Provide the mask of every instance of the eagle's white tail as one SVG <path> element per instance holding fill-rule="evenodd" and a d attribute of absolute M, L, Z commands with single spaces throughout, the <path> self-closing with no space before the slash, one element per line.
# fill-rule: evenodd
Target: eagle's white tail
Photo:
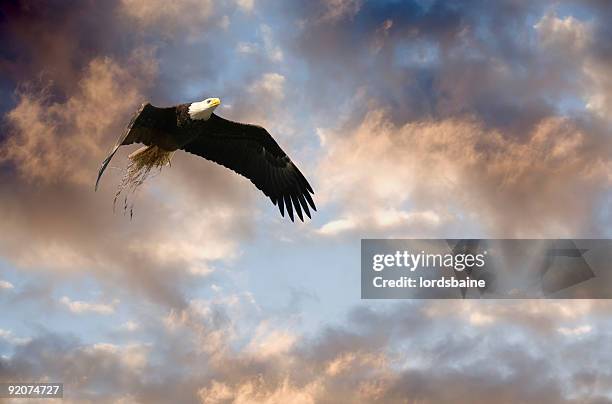
<path fill-rule="evenodd" d="M 142 185 L 147 178 L 153 174 L 157 174 L 165 166 L 170 164 L 174 151 L 167 151 L 155 146 L 145 146 L 128 155 L 129 162 L 121 182 L 115 195 L 114 201 L 114 205 L 121 194 L 126 191 L 124 202 L 124 211 L 130 210 L 130 216 L 133 216 L 133 204 L 127 202 L 129 194 L 134 194 L 138 187 Z"/>

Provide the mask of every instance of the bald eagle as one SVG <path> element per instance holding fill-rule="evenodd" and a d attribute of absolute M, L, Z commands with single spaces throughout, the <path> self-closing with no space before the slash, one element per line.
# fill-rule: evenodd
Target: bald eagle
<path fill-rule="evenodd" d="M 95 186 L 97 191 L 101 176 L 120 146 L 138 143 L 146 145 L 129 156 L 132 172 L 131 181 L 136 182 L 139 175 L 156 167 L 160 168 L 168 164 L 175 151 L 183 150 L 222 165 L 247 178 L 275 204 L 284 218 L 285 207 L 291 220 L 294 221 L 294 211 L 300 219 L 304 220 L 302 211 L 311 218 L 309 207 L 317 211 L 311 195 L 314 191 L 304 176 L 264 127 L 234 122 L 220 117 L 212 112 L 222 102 L 217 98 L 210 98 L 203 101 L 164 108 L 156 107 L 148 103 L 143 104 L 132 118 L 123 135 L 118 140 L 100 167 Z"/>

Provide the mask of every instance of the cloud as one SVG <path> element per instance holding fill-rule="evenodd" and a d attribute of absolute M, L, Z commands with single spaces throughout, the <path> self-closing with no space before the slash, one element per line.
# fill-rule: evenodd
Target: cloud
<path fill-rule="evenodd" d="M 609 304 L 602 301 L 573 302 L 532 300 L 528 301 L 461 301 L 451 305 L 448 301 L 408 302 L 380 310 L 362 306 L 352 310 L 342 325 L 328 326 L 310 336 L 295 339 L 270 323 L 261 323 L 258 332 L 246 341 L 245 349 L 231 349 L 239 341 L 224 334 L 234 327 L 242 328 L 239 322 L 232 325 L 234 316 L 226 316 L 227 302 L 217 305 L 216 311 L 196 310 L 187 315 L 184 332 L 157 326 L 152 318 L 145 320 L 144 328 L 153 329 L 157 346 L 164 347 L 153 353 L 151 345 L 140 343 L 119 344 L 106 342 L 84 343 L 69 336 L 43 334 L 17 346 L 11 355 L 0 360 L 0 380 L 16 376 L 30 380 L 39 380 L 42 376 L 64 380 L 67 400 L 102 402 L 128 397 L 137 402 L 166 403 L 169 397 L 184 403 L 249 402 L 257 403 L 296 402 L 372 402 L 393 403 L 408 395 L 427 403 L 448 401 L 469 402 L 489 402 L 494 399 L 502 403 L 538 401 L 548 403 L 594 402 L 607 396 L 607 385 L 595 382 L 609 377 L 609 372 L 589 359 L 597 355 L 601 361 L 612 359 L 605 353 L 606 331 L 600 328 L 606 321 Z M 466 322 L 467 317 L 488 316 L 491 322 Z M 177 367 L 169 370 L 165 363 L 175 363 Z M 467 386 L 471 389 L 468 396 L 461 393 Z"/>
<path fill-rule="evenodd" d="M 344 219 L 336 219 L 324 224 L 318 231 L 324 235 L 336 235 L 343 232 L 355 229 L 357 226 L 355 220 L 346 218 Z"/>
<path fill-rule="evenodd" d="M 76 314 L 97 313 L 95 314 L 109 315 L 114 313 L 118 304 L 119 304 L 119 300 L 115 299 L 112 303 L 108 304 L 102 303 L 93 303 L 82 301 L 72 300 L 66 296 L 63 296 L 59 301 L 71 312 Z"/>
<path fill-rule="evenodd" d="M 250 352 L 255 358 L 262 359 L 268 359 L 275 356 L 279 356 L 288 352 L 293 348 L 297 340 L 297 336 L 293 333 L 276 329 L 269 323 L 264 321 L 257 327 L 251 340 L 245 349 L 245 352 Z"/>
<path fill-rule="evenodd" d="M 81 349 L 88 355 L 96 356 L 100 355 L 105 356 L 117 357 L 121 365 L 134 372 L 141 372 L 146 367 L 150 349 L 147 345 L 141 344 L 131 344 L 123 346 L 119 346 L 115 344 L 107 343 L 96 343 L 89 346 L 86 346 Z"/>
<path fill-rule="evenodd" d="M 28 181 L 41 181 L 45 183 L 56 183 L 60 180 L 83 184 L 91 182 L 91 174 L 97 163 L 89 158 L 93 155 L 101 155 L 105 150 L 103 142 L 111 132 L 120 133 L 118 118 L 125 120 L 133 108 L 143 98 L 139 90 L 147 80 L 155 75 L 155 62 L 148 53 L 136 52 L 129 62 L 135 71 L 130 72 L 111 59 L 107 58 L 98 58 L 91 61 L 76 91 L 67 102 L 55 102 L 49 99 L 48 89 L 38 93 L 20 93 L 18 105 L 6 115 L 9 124 L 12 128 L 12 135 L 3 145 L 0 155 L 0 162 L 12 162 L 20 174 Z"/>
<path fill-rule="evenodd" d="M 205 30 L 201 28 L 209 23 L 209 19 L 213 13 L 213 2 L 209 0 L 191 0 L 178 2 L 174 2 L 133 0 L 121 0 L 120 11 L 138 24 L 143 28 L 152 29 L 165 35 L 172 35 L 183 32 L 187 32 L 192 35 L 198 34 Z"/>
<path fill-rule="evenodd" d="M 126 330 L 130 332 L 133 332 L 139 330 L 141 327 L 139 323 L 131 320 L 130 320 L 128 321 L 127 321 L 121 325 L 121 328 Z"/>
<path fill-rule="evenodd" d="M 570 49 L 574 51 L 580 51 L 586 47 L 592 39 L 591 27 L 586 23 L 581 22 L 572 16 L 568 16 L 564 18 L 558 18 L 555 12 L 553 11 L 543 16 L 534 26 L 538 34 L 542 46 L 549 48 L 559 48 Z"/>
<path fill-rule="evenodd" d="M 578 326 L 574 328 L 570 328 L 562 327 L 558 329 L 559 332 L 564 335 L 569 336 L 578 336 L 590 333 L 592 331 L 592 327 L 588 325 L 584 325 L 582 326 Z"/>
<path fill-rule="evenodd" d="M 240 53 L 247 54 L 251 54 L 257 52 L 257 45 L 252 43 L 246 42 L 239 42 L 236 50 Z"/>
<path fill-rule="evenodd" d="M 334 236 L 349 232 L 364 232 L 374 229 L 378 231 L 395 231 L 400 228 L 436 229 L 441 224 L 442 220 L 438 214 L 430 210 L 422 211 L 409 211 L 393 209 L 379 209 L 369 212 L 367 217 L 349 212 L 350 217 L 329 221 L 322 226 L 316 231 L 320 234 L 328 236 Z"/>
<path fill-rule="evenodd" d="M 272 30 L 269 25 L 263 24 L 260 26 L 260 30 L 265 51 L 270 60 L 277 63 L 282 62 L 283 58 L 283 53 L 280 47 L 275 44 L 272 33 Z"/>
<path fill-rule="evenodd" d="M 598 40 L 598 26 L 594 23 L 579 20 L 571 16 L 559 19 L 554 10 L 542 17 L 534 27 L 537 31 L 540 46 L 558 60 L 565 60 L 564 66 L 573 67 L 574 73 L 582 85 L 580 96 L 584 101 L 586 108 L 603 119 L 610 121 L 608 117 L 612 102 L 610 95 L 612 91 L 612 84 L 608 78 L 609 59 L 601 57 L 598 47 L 600 41 L 605 39 Z"/>
<path fill-rule="evenodd" d="M 280 101 L 284 96 L 284 90 L 285 78 L 283 75 L 276 73 L 265 73 L 249 87 L 249 92 L 256 95 L 257 98 L 262 99 L 267 97 L 272 99 L 269 101 Z"/>
<path fill-rule="evenodd" d="M 362 0 L 326 0 L 322 2 L 325 8 L 325 10 L 322 15 L 320 20 L 327 21 L 333 21 L 342 18 L 351 18 L 360 11 Z"/>
<path fill-rule="evenodd" d="M 338 217 L 319 228 L 322 234 L 377 232 L 382 235 L 473 234 L 601 234 L 606 231 L 590 213 L 603 202 L 609 185 L 606 129 L 595 115 L 583 114 L 577 119 L 557 113 L 550 99 L 585 98 L 589 107 L 604 118 L 605 94 L 604 64 L 594 62 L 597 23 L 586 23 L 574 17 L 559 18 L 549 10 L 534 26 L 538 39 L 534 47 L 508 36 L 503 26 L 477 25 L 471 9 L 451 9 L 434 2 L 428 9 L 412 3 L 415 13 L 388 6 L 365 5 L 354 17 L 360 24 L 337 22 L 316 30 L 308 23 L 298 38 L 301 54 L 307 54 L 329 73 L 334 71 L 330 64 L 351 65 L 351 69 L 327 81 L 320 101 L 345 102 L 352 111 L 347 119 L 332 123 L 336 130 L 324 130 L 324 144 L 329 153 L 320 166 L 319 176 L 323 179 L 323 200 L 341 208 Z M 506 9 L 507 4 L 481 10 L 493 23 L 503 10 L 508 18 L 524 25 L 529 7 Z M 369 57 L 359 45 L 372 40 L 378 45 L 376 58 Z M 351 88 L 358 89 L 350 101 L 339 101 L 333 94 L 347 94 Z M 531 27 L 524 26 L 514 38 L 529 34 Z M 573 198 L 562 198 L 568 188 L 576 190 Z M 414 54 L 431 55 L 415 61 Z M 430 219 L 411 223 L 408 218 Z M 576 153 L 567 161 L 560 157 Z M 406 136 L 407 127 L 416 135 Z M 420 46 L 403 44 L 404 39 Z M 488 32 L 488 37 L 481 37 L 479 32 Z M 329 105 L 321 108 L 338 111 Z"/>
<path fill-rule="evenodd" d="M 203 388 L 198 392 L 203 404 L 212 404 L 221 403 L 229 401 L 236 403 L 280 403 L 289 402 L 299 404 L 314 404 L 320 395 L 321 387 L 319 383 L 315 383 L 304 387 L 299 387 L 295 386 L 286 378 L 281 385 L 269 390 L 262 379 L 253 379 L 245 382 L 236 386 L 229 386 L 225 384 L 214 381 L 212 387 L 208 388 Z"/>
<path fill-rule="evenodd" d="M 254 9 L 255 2 L 254 0 L 235 0 L 240 9 L 246 12 L 250 12 Z"/>
<path fill-rule="evenodd" d="M 1 33 L 4 40 L 1 46 L 3 50 L 0 62 L 10 84 L 6 88 L 8 92 L 19 86 L 45 86 L 49 81 L 56 84 L 49 95 L 60 98 L 67 93 L 72 92 L 78 83 L 75 79 L 93 58 L 104 56 L 119 58 L 127 57 L 136 46 L 134 36 L 117 16 L 116 8 L 117 2 L 112 0 L 101 3 L 77 2 L 67 2 L 59 0 L 53 0 L 34 4 L 28 1 L 16 1 L 2 6 L 2 14 L 6 17 Z M 124 46 L 116 46 L 120 42 Z"/>
<path fill-rule="evenodd" d="M 541 122 L 532 132 L 521 139 L 509 137 L 474 119 L 427 120 L 395 126 L 384 110 L 371 110 L 352 134 L 333 135 L 319 169 L 319 174 L 322 179 L 320 197 L 323 202 L 341 205 L 341 217 L 326 224 L 320 230 L 324 235 L 357 229 L 399 234 L 407 230 L 412 234 L 438 234 L 455 226 L 471 228 L 475 222 L 489 235 L 522 236 L 573 234 L 601 234 L 598 219 L 591 214 L 609 185 L 610 155 L 611 142 L 605 135 L 566 118 L 551 118 Z M 564 198 L 568 193 L 574 196 L 570 199 Z"/>
<path fill-rule="evenodd" d="M 237 42 L 236 51 L 242 54 L 258 55 L 262 55 L 268 58 L 269 61 L 273 63 L 279 63 L 283 61 L 283 50 L 275 42 L 271 27 L 263 23 L 259 28 L 258 32 L 261 39 L 261 43 L 245 42 Z"/>
<path fill-rule="evenodd" d="M 8 330 L 0 329 L 0 339 L 2 339 L 8 342 L 9 344 L 14 345 L 20 345 L 27 344 L 30 340 L 30 338 L 24 338 L 16 337 L 13 333 L 12 331 Z"/>
<path fill-rule="evenodd" d="M 302 17 L 303 24 L 293 42 L 287 47 L 304 60 L 312 74 L 325 80 L 311 80 L 312 91 L 318 95 L 315 109 L 322 119 L 330 120 L 328 127 L 338 123 L 338 111 L 349 110 L 349 121 L 358 122 L 373 106 L 364 99 L 354 100 L 363 92 L 389 111 L 389 117 L 397 126 L 412 121 L 473 117 L 509 136 L 520 137 L 529 132 L 544 119 L 553 116 L 571 100 L 581 98 L 586 84 L 580 56 L 561 57 L 556 45 L 569 41 L 565 49 L 572 48 L 573 44 L 593 54 L 592 44 L 599 43 L 595 33 L 600 22 L 587 23 L 574 17 L 557 21 L 554 13 L 539 2 L 520 5 L 509 0 L 475 7 L 472 3 L 453 6 L 446 2 L 364 2 L 352 18 L 341 19 L 323 24 L 314 22 L 325 10 L 326 2 L 318 1 L 297 8 L 296 14 Z"/>
<path fill-rule="evenodd" d="M 11 282 L 3 280 L 0 280 L 0 289 L 8 290 L 10 289 L 14 289 L 14 286 Z"/>

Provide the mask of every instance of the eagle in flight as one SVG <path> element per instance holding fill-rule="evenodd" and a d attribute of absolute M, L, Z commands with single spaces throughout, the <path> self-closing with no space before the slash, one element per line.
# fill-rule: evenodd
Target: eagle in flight
<path fill-rule="evenodd" d="M 164 108 L 155 107 L 149 103 L 143 104 L 133 117 L 126 129 L 100 167 L 95 186 L 97 191 L 101 176 L 120 146 L 141 143 L 146 146 L 129 155 L 130 162 L 127 173 L 130 182 L 140 184 L 152 168 L 160 168 L 168 164 L 175 151 L 183 150 L 220 164 L 247 178 L 275 204 L 283 217 L 285 209 L 293 222 L 295 212 L 300 219 L 304 220 L 302 211 L 311 218 L 309 207 L 317 211 L 311 195 L 314 191 L 304 176 L 264 127 L 234 122 L 220 117 L 212 112 L 222 102 L 217 98 L 209 98 L 204 101 Z"/>

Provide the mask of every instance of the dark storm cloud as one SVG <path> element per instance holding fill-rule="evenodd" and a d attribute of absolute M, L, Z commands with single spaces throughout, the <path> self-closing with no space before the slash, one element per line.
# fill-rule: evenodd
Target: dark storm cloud
<path fill-rule="evenodd" d="M 162 61 L 159 84 L 148 89 L 153 101 L 169 104 L 178 102 L 176 93 L 198 78 L 207 77 L 212 84 L 226 55 L 212 51 L 209 42 L 223 32 L 219 22 L 224 12 L 233 9 L 230 5 L 220 5 L 213 8 L 211 1 L 186 1 L 169 4 L 157 1 L 120 0 L 98 1 L 55 1 L 25 0 L 12 2 L 4 2 L 0 9 L 1 16 L 0 35 L 3 39 L 0 45 L 0 67 L 3 72 L 3 87 L 12 90 L 21 85 L 47 86 L 60 100 L 68 97 L 78 87 L 78 78 L 93 58 L 103 56 L 110 57 L 121 62 L 127 60 L 136 48 L 145 46 L 158 52 Z M 182 63 L 189 56 L 192 62 Z"/>
<path fill-rule="evenodd" d="M 10 78 L 14 85 L 24 80 L 31 81 L 37 79 L 44 83 L 51 81 L 58 85 L 53 89 L 59 90 L 61 97 L 71 92 L 78 83 L 76 79 L 91 59 L 101 54 L 111 56 L 124 55 L 129 54 L 134 44 L 132 34 L 123 30 L 115 10 L 118 2 L 112 0 L 103 2 L 85 1 L 49 1 L 27 0 L 25 1 L 3 2 L 0 11 L 3 17 L 0 29 L 0 35 L 3 39 L 0 48 L 0 65 L 4 73 L 5 79 Z"/>
<path fill-rule="evenodd" d="M 306 2 L 295 9 L 304 24 L 288 44 L 306 61 L 314 76 L 330 78 L 317 89 L 326 94 L 322 101 L 327 109 L 346 101 L 338 98 L 363 88 L 373 101 L 391 109 L 391 116 L 396 124 L 427 118 L 440 119 L 459 116 L 474 115 L 493 129 L 499 129 L 513 136 L 524 136 L 545 117 L 557 114 L 557 102 L 562 98 L 580 95 L 579 70 L 572 59 L 560 60 L 539 48 L 533 25 L 551 5 L 545 2 L 483 1 L 449 2 L 444 1 L 422 2 L 363 2 L 356 13 L 344 15 L 336 19 L 321 19 L 331 1 Z M 372 105 L 366 104 L 355 112 L 355 116 L 363 116 L 363 111 Z M 605 17 L 596 20 L 599 27 L 605 27 Z M 607 43 L 602 35 L 600 43 Z"/>

